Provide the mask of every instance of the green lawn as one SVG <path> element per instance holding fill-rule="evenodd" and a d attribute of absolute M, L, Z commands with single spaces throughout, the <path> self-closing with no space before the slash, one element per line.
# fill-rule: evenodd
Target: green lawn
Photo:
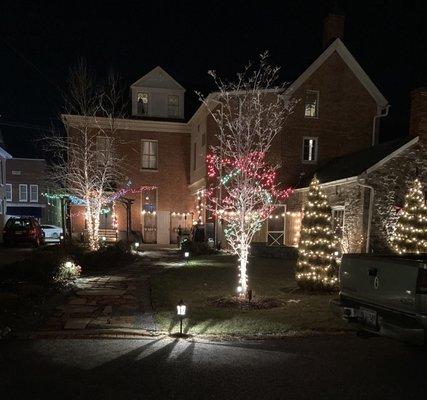
<path fill-rule="evenodd" d="M 250 285 L 256 297 L 273 297 L 284 302 L 283 306 L 268 310 L 244 310 L 214 307 L 206 300 L 213 297 L 226 297 L 234 294 L 237 280 L 237 262 L 235 257 L 220 254 L 191 260 L 187 266 L 167 268 L 152 277 L 152 294 L 158 328 L 166 332 L 176 332 L 179 326 L 175 316 L 176 305 L 182 298 L 188 307 L 188 317 L 184 322 L 185 332 L 192 334 L 221 335 L 277 335 L 311 331 L 338 331 L 348 329 L 345 323 L 332 315 L 329 308 L 329 300 L 335 296 L 327 294 L 305 294 L 298 291 L 294 278 L 293 263 L 285 260 L 262 258 L 251 258 L 249 266 Z"/>

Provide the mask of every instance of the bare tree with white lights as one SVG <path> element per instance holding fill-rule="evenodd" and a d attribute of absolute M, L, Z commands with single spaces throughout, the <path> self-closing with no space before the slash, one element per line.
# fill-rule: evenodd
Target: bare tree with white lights
<path fill-rule="evenodd" d="M 84 61 L 80 61 L 71 71 L 68 92 L 65 98 L 65 110 L 62 119 L 68 135 L 58 133 L 49 138 L 49 148 L 54 154 L 55 161 L 52 168 L 51 178 L 61 187 L 66 188 L 67 193 L 73 201 L 85 206 L 85 213 L 90 249 L 95 250 L 99 248 L 99 233 L 100 215 L 103 205 L 107 204 L 111 196 L 116 190 L 118 182 L 122 179 L 122 160 L 118 152 L 117 118 L 122 114 L 122 90 L 116 77 L 111 73 L 102 85 L 98 85 L 93 75 Z"/>
<path fill-rule="evenodd" d="M 276 172 L 279 166 L 269 164 L 267 158 L 274 139 L 284 126 L 287 117 L 292 110 L 292 102 L 283 96 L 284 86 L 277 84 L 278 80 L 279 68 L 268 64 L 268 53 L 260 55 L 259 63 L 246 66 L 243 72 L 238 74 L 235 82 L 226 82 L 220 79 L 214 71 L 210 71 L 218 90 L 202 100 L 218 126 L 218 145 L 212 146 L 207 157 L 208 174 L 211 183 L 206 192 L 208 209 L 217 220 L 221 219 L 224 223 L 224 235 L 231 248 L 239 258 L 239 283 L 237 289 L 240 297 L 246 297 L 249 287 L 247 270 L 250 245 L 255 233 L 261 229 L 262 224 L 272 213 L 276 203 L 289 195 L 290 189 L 279 189 Z"/>

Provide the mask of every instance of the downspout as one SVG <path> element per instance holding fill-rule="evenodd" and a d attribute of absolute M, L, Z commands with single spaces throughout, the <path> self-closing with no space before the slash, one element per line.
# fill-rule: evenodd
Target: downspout
<path fill-rule="evenodd" d="M 370 238 L 371 230 L 372 218 L 373 210 L 374 196 L 375 194 L 374 189 L 372 186 L 362 183 L 361 183 L 358 178 L 357 183 L 358 185 L 364 188 L 366 188 L 370 190 L 369 208 L 368 211 L 368 223 L 366 231 L 366 245 L 365 252 L 369 254 L 370 244 Z"/>
<path fill-rule="evenodd" d="M 388 104 L 385 108 L 381 108 L 379 113 L 376 114 L 373 118 L 372 137 L 372 146 L 376 145 L 377 143 L 377 120 L 380 118 L 388 116 L 390 105 Z M 385 110 L 385 113 L 382 112 Z"/>

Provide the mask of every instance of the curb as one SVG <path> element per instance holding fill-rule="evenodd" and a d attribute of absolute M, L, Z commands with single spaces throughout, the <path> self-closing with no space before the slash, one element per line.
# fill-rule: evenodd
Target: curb
<path fill-rule="evenodd" d="M 162 336 L 161 334 L 154 332 L 145 330 L 133 329 L 92 329 L 88 330 L 71 330 L 49 331 L 44 331 L 32 332 L 28 335 L 28 339 L 32 340 L 37 339 L 89 339 L 100 338 L 125 339 L 152 338 Z"/>

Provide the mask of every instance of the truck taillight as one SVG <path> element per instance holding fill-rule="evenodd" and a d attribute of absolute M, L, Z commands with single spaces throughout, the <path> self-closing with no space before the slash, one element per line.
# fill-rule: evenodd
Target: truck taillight
<path fill-rule="evenodd" d="M 417 284 L 417 293 L 420 293 L 427 294 L 427 269 L 419 269 L 418 279 Z"/>

